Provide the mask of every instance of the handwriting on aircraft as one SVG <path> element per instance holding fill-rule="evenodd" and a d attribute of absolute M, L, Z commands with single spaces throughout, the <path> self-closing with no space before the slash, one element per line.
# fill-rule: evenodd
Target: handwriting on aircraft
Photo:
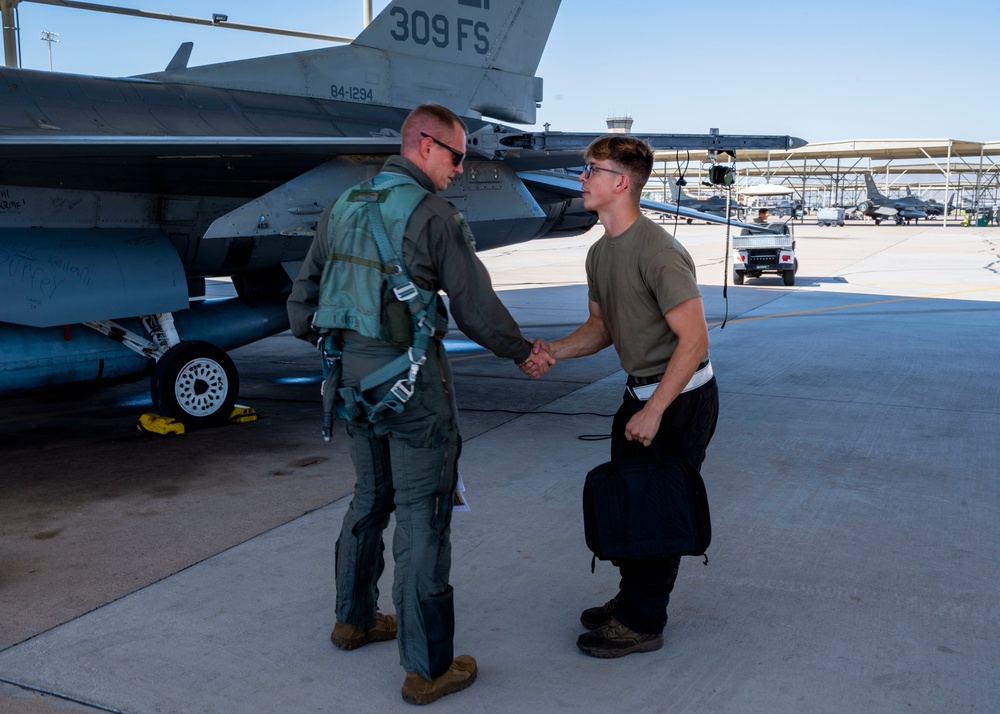
<path fill-rule="evenodd" d="M 558 0 L 393 0 L 350 45 L 189 68 L 190 47 L 183 47 L 162 72 L 131 78 L 106 78 L 0 68 L 0 308 L 0 397 L 75 383 L 98 384 L 148 375 L 155 410 L 192 426 L 223 423 L 237 399 L 239 376 L 227 351 L 287 329 L 286 294 L 311 241 L 319 213 L 342 190 L 377 173 L 386 157 L 399 150 L 399 129 L 410 108 L 429 101 L 444 104 L 465 118 L 469 128 L 465 171 L 443 195 L 467 215 L 480 249 L 588 230 L 597 218 L 582 208 L 578 183 L 567 170 L 582 163 L 582 151 L 597 134 L 526 131 L 512 124 L 534 124 L 543 81 L 534 75 L 560 4 Z M 724 136 L 714 132 L 707 135 L 646 135 L 656 149 L 790 149 L 805 142 L 786 136 Z M 237 298 L 205 299 L 207 278 L 231 277 Z"/>

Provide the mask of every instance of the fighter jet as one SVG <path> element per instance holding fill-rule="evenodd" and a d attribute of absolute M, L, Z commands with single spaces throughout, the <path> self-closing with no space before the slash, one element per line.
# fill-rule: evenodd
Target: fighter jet
<path fill-rule="evenodd" d="M 686 183 L 682 177 L 674 181 L 669 182 L 671 197 L 670 203 L 725 219 L 727 215 L 727 201 L 725 197 L 716 195 L 703 199 L 696 198 L 687 194 L 683 187 Z M 745 207 L 734 196 L 728 203 L 729 214 L 736 215 Z M 687 218 L 689 224 L 693 218 Z"/>
<path fill-rule="evenodd" d="M 128 78 L 105 78 L 0 68 L 0 397 L 80 383 L 95 385 L 149 375 L 154 410 L 191 428 L 224 423 L 234 411 L 240 377 L 227 351 L 288 329 L 285 300 L 324 207 L 346 188 L 377 173 L 387 156 L 399 151 L 401 124 L 412 107 L 429 102 L 444 104 L 464 117 L 469 127 L 464 172 L 443 195 L 467 215 L 480 250 L 540 237 L 585 232 L 597 219 L 582 207 L 578 181 L 566 170 L 582 164 L 582 151 L 598 134 L 536 133 L 503 123 L 534 124 L 543 81 L 534 75 L 559 7 L 559 0 L 393 0 L 350 45 L 197 67 L 187 66 L 192 47 L 186 42 L 161 73 Z M 721 136 L 715 131 L 707 135 L 645 135 L 657 149 L 791 149 L 806 143 L 788 136 Z M 237 297 L 206 300 L 206 279 L 230 277 Z"/>
<path fill-rule="evenodd" d="M 946 207 L 933 198 L 930 198 L 925 201 L 924 209 L 928 216 L 939 216 L 944 214 Z M 906 196 L 921 200 L 913 195 L 910 186 L 905 186 Z M 949 202 L 947 209 L 949 215 L 953 207 L 953 205 Z"/>
<path fill-rule="evenodd" d="M 892 218 L 897 225 L 909 224 L 910 220 L 916 222 L 920 219 L 927 219 L 929 215 L 927 202 L 911 195 L 893 199 L 882 194 L 877 187 L 871 174 L 865 173 L 865 179 L 867 190 L 867 200 L 858 205 L 858 210 L 868 216 L 872 217 L 878 226 L 884 218 Z"/>

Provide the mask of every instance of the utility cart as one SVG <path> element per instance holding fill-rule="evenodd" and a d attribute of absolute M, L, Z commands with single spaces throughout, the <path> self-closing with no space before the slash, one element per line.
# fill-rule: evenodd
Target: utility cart
<path fill-rule="evenodd" d="M 845 209 L 841 207 L 821 208 L 817 213 L 817 224 L 820 226 L 832 226 L 836 225 L 841 227 L 845 225 Z"/>
<path fill-rule="evenodd" d="M 733 237 L 733 283 L 742 286 L 746 277 L 758 278 L 765 273 L 774 273 L 782 276 L 784 285 L 793 286 L 798 265 L 794 252 L 795 244 L 792 225 L 788 222 L 763 223 L 758 227 L 742 229 L 740 235 Z"/>

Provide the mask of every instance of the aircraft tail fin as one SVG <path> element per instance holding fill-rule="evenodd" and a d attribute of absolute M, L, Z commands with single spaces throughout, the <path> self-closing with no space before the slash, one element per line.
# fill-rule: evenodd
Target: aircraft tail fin
<path fill-rule="evenodd" d="M 560 4 L 560 0 L 424 0 L 416 9 L 412 0 L 393 0 L 352 43 L 351 50 L 377 49 L 390 59 L 393 75 L 390 79 L 395 105 L 411 107 L 424 102 L 438 102 L 465 116 L 483 115 L 518 123 L 534 123 L 537 105 L 542 99 L 542 80 L 534 76 Z"/>
<path fill-rule="evenodd" d="M 175 58 L 166 71 L 142 76 L 146 79 L 210 85 L 214 87 L 339 100 L 343 102 L 409 109 L 424 103 L 439 103 L 466 117 L 488 116 L 505 122 L 534 124 L 537 106 L 542 99 L 542 80 L 534 76 L 561 1 L 557 0 L 392 0 L 350 45 L 188 68 L 185 60 Z"/>
<path fill-rule="evenodd" d="M 868 198 L 872 200 L 880 201 L 884 202 L 889 199 L 880 192 L 874 180 L 873 176 L 869 173 L 864 174 Z"/>
<path fill-rule="evenodd" d="M 179 47 L 175 54 L 166 67 L 167 71 L 184 69 L 188 65 L 194 44 L 193 42 L 183 42 Z"/>
<path fill-rule="evenodd" d="M 391 53 L 437 61 L 443 61 L 530 76 L 536 71 L 561 0 L 427 0 L 414 9 L 415 3 L 404 0 L 395 0 L 368 25 L 352 44 L 378 49 Z"/>
<path fill-rule="evenodd" d="M 685 192 L 675 179 L 674 181 L 668 181 L 669 188 L 671 196 L 671 201 L 675 203 L 687 197 Z"/>

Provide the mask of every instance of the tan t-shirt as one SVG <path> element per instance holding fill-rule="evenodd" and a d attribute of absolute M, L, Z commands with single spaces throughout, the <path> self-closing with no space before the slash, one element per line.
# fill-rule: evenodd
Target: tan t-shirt
<path fill-rule="evenodd" d="M 619 236 L 604 235 L 589 250 L 586 263 L 589 297 L 598 304 L 624 369 L 634 377 L 662 376 L 679 340 L 670 329 L 664 317 L 665 313 L 683 302 L 700 297 L 694 262 L 685 248 L 660 226 L 643 215 Z"/>

